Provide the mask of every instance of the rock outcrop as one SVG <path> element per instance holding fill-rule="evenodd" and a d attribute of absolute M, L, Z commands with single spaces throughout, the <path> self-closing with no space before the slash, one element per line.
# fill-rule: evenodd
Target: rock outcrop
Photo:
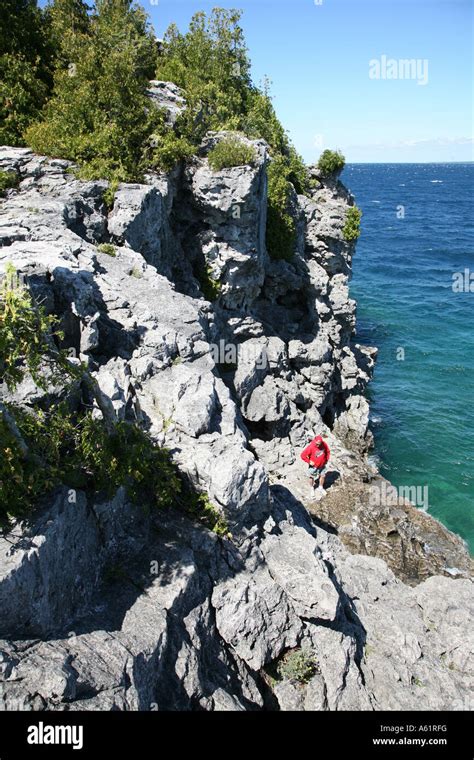
<path fill-rule="evenodd" d="M 380 478 L 365 456 L 371 443 L 366 392 L 377 350 L 354 343 L 355 305 L 347 290 L 354 246 L 342 234 L 346 211 L 354 200 L 338 180 L 320 180 L 311 198 L 294 195 L 298 232 L 292 261 L 272 261 L 265 248 L 267 148 L 262 141 L 254 141 L 255 165 L 212 172 L 205 155 L 222 133 L 207 136 L 198 155 L 184 169 L 148 178 L 146 184 L 120 185 L 111 211 L 103 200 L 107 182 L 80 182 L 69 173 L 70 163 L 35 155 L 26 149 L 1 149 L 0 168 L 16 171 L 22 181 L 2 201 L 0 271 L 11 261 L 46 307 L 60 318 L 66 344 L 86 363 L 120 419 L 136 420 L 172 452 L 174 462 L 198 490 L 205 491 L 229 524 L 229 537 L 221 538 L 172 510 L 151 515 L 119 490 L 113 500 L 92 499 L 80 491 L 61 490 L 43 500 L 35 517 L 0 539 L 0 704 L 4 709 L 239 710 L 279 709 L 294 710 L 467 709 L 472 706 L 472 589 L 470 561 L 462 541 L 416 510 L 367 510 L 364 490 Z M 329 494 L 308 512 L 306 474 L 298 453 L 317 430 L 327 437 L 332 453 Z M 305 685 L 275 676 L 280 661 L 296 650 L 311 650 L 317 661 L 316 671 Z M 26 406 L 46 392 L 25 381 L 13 399 Z M 174 114 L 182 105 L 179 92 L 155 81 L 155 96 L 171 100 Z M 212 281 L 213 303 L 206 299 Z"/>

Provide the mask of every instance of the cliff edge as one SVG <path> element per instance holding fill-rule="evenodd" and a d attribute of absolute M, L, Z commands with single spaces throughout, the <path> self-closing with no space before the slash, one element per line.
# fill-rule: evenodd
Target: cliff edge
<path fill-rule="evenodd" d="M 1 148 L 0 168 L 17 173 L 20 184 L 1 203 L 0 270 L 12 263 L 47 310 L 59 317 L 66 347 L 85 363 L 120 419 L 138 421 L 159 445 L 167 446 L 180 473 L 221 512 L 229 531 L 220 537 L 174 509 L 153 512 L 130 502 L 123 488 L 111 500 L 64 487 L 44 497 L 35 516 L 0 538 L 0 705 L 5 709 L 46 710 L 192 710 L 369 710 L 468 709 L 472 704 L 472 563 L 462 541 L 409 504 L 373 507 L 369 495 L 384 482 L 367 460 L 371 439 L 366 392 L 377 350 L 355 342 L 355 306 L 348 289 L 354 243 L 344 239 L 343 228 L 353 198 L 337 177 L 323 178 L 314 170 L 311 197 L 294 194 L 291 210 L 297 222 L 295 249 L 291 259 L 271 260 L 265 246 L 268 151 L 263 140 L 246 140 L 255 152 L 254 164 L 212 171 L 206 154 L 226 133 L 210 133 L 194 158 L 167 174 L 148 175 L 144 184 L 120 184 L 110 209 L 104 200 L 108 182 L 76 180 L 70 162 L 39 156 L 24 148 Z M 332 454 L 326 497 L 313 502 L 299 453 L 316 431 L 327 438 Z M 56 392 L 25 380 L 12 396 L 4 389 L 4 399 L 26 408 Z M 306 672 L 289 678 L 284 666 L 297 656 Z"/>

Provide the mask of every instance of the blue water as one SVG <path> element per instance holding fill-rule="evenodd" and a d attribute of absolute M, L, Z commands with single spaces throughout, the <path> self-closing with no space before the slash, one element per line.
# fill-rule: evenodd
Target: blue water
<path fill-rule="evenodd" d="M 341 178 L 355 195 L 357 205 L 363 210 L 362 229 L 354 261 L 351 295 L 358 301 L 358 341 L 380 347 L 373 383 L 370 387 L 372 426 L 375 437 L 375 453 L 382 473 L 397 486 L 429 486 L 429 513 L 467 541 L 473 553 L 474 545 L 474 292 L 453 292 L 453 273 L 467 269 L 474 274 L 474 164 L 371 164 L 347 165 Z"/>

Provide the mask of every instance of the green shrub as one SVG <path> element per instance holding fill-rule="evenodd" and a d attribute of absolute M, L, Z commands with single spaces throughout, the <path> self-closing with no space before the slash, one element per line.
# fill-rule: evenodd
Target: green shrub
<path fill-rule="evenodd" d="M 119 486 L 124 486 L 133 501 L 158 507 L 171 506 L 180 487 L 180 483 L 167 451 L 157 446 L 144 431 L 127 422 L 118 422 L 111 434 L 101 420 L 93 418 L 90 412 L 72 412 L 65 402 L 49 406 L 47 413 L 38 408 L 29 412 L 13 407 L 8 408 L 29 451 L 29 456 L 25 457 L 0 413 L 0 437 L 2 452 L 0 467 L 0 522 L 6 525 L 11 518 L 28 515 L 41 497 L 59 485 L 102 493 L 112 497 Z"/>
<path fill-rule="evenodd" d="M 292 260 L 294 252 L 296 237 L 296 226 L 293 218 L 289 211 L 289 204 L 291 187 L 288 180 L 290 169 L 287 162 L 283 156 L 276 156 L 271 162 L 268 168 L 268 195 L 266 241 L 268 253 L 272 259 Z"/>
<path fill-rule="evenodd" d="M 97 246 L 98 251 L 109 256 L 114 257 L 116 256 L 116 250 L 115 246 L 109 243 L 102 243 Z"/>
<path fill-rule="evenodd" d="M 195 151 L 195 147 L 189 140 L 184 137 L 179 137 L 172 128 L 168 128 L 161 131 L 155 132 L 152 136 L 152 140 L 155 146 L 151 156 L 150 163 L 152 167 L 164 171 L 170 171 L 178 163 L 193 155 Z"/>
<path fill-rule="evenodd" d="M 297 193 L 307 195 L 310 190 L 310 182 L 307 168 L 303 160 L 294 147 L 291 144 L 288 149 L 288 164 L 290 172 L 288 178 L 294 186 Z"/>
<path fill-rule="evenodd" d="M 319 670 L 317 661 L 314 652 L 302 649 L 299 649 L 286 653 L 280 661 L 277 668 L 278 674 L 281 678 L 291 680 L 300 683 L 307 683 Z"/>
<path fill-rule="evenodd" d="M 225 518 L 210 500 L 208 494 L 188 490 L 184 503 L 184 508 L 187 514 L 200 522 L 204 526 L 218 535 L 230 537 L 229 527 Z"/>
<path fill-rule="evenodd" d="M 209 265 L 199 266 L 197 273 L 197 279 L 199 280 L 200 288 L 206 300 L 210 301 L 211 303 L 216 301 L 220 295 L 222 287 L 220 281 L 216 279 L 212 276 L 212 269 Z"/>
<path fill-rule="evenodd" d="M 348 210 L 346 217 L 345 224 L 343 228 L 343 235 L 345 240 L 349 242 L 357 240 L 360 234 L 360 226 L 362 214 L 361 210 L 356 206 L 351 206 Z"/>
<path fill-rule="evenodd" d="M 54 474 L 54 467 L 52 462 L 46 467 L 37 463 L 32 456 L 26 457 L 16 437 L 12 434 L 10 426 L 6 424 L 4 407 L 0 409 L 0 530 L 7 528 L 13 518 L 23 517 L 28 514 L 36 500 L 44 494 L 49 492 L 57 483 L 57 479 Z M 21 412 L 17 411 L 15 415 L 15 423 L 18 428 L 18 418 Z M 32 417 L 29 421 L 31 429 L 36 418 Z M 52 448 L 56 447 L 53 442 Z"/>
<path fill-rule="evenodd" d="M 113 208 L 115 200 L 115 196 L 120 183 L 118 179 L 114 179 L 109 182 L 108 186 L 104 192 L 103 196 L 103 200 L 105 204 L 108 211 L 111 211 Z"/>
<path fill-rule="evenodd" d="M 226 137 L 219 141 L 209 153 L 208 158 L 209 164 L 214 171 L 219 171 L 225 168 L 248 165 L 254 163 L 256 159 L 256 155 L 254 147 L 245 143 L 236 135 Z"/>
<path fill-rule="evenodd" d="M 137 426 L 123 421 L 117 423 L 112 433 L 107 432 L 102 420 L 93 419 L 90 414 L 85 414 L 81 419 L 75 439 L 76 444 L 72 472 L 82 474 L 85 478 L 86 487 L 96 490 L 104 490 L 111 496 L 120 485 L 125 486 L 133 501 L 142 500 L 153 506 L 171 506 L 180 487 L 175 469 L 171 462 L 168 451 L 157 446 L 151 439 L 148 434 Z"/>
<path fill-rule="evenodd" d="M 18 279 L 15 269 L 9 265 L 0 287 L 0 377 L 9 390 L 13 390 L 23 379 L 26 373 L 30 374 L 34 381 L 40 386 L 44 386 L 44 380 L 41 369 L 45 355 L 50 351 L 54 338 L 61 339 L 61 334 L 54 331 L 57 321 L 53 316 L 47 315 L 41 306 L 35 308 L 30 294 L 27 289 Z M 64 358 L 59 352 L 57 364 L 52 369 L 56 369 L 59 376 L 63 368 Z"/>
<path fill-rule="evenodd" d="M 326 148 L 321 155 L 318 162 L 318 168 L 320 169 L 324 176 L 328 176 L 337 171 L 341 171 L 344 167 L 345 163 L 345 159 L 340 151 L 332 151 Z"/>
<path fill-rule="evenodd" d="M 250 92 L 248 97 L 247 112 L 244 119 L 244 128 L 245 134 L 251 138 L 256 139 L 260 138 L 265 140 L 275 153 L 287 153 L 289 142 L 288 137 L 275 112 L 271 98 L 270 91 L 270 80 L 264 79 L 262 91 L 254 87 Z"/>
<path fill-rule="evenodd" d="M 0 170 L 0 196 L 4 195 L 6 190 L 10 188 L 14 188 L 18 186 L 19 182 L 19 177 L 17 173 L 13 171 L 4 171 Z"/>

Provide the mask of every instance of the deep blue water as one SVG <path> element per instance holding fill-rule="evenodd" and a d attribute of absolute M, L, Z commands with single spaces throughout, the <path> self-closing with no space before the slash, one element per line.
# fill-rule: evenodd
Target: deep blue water
<path fill-rule="evenodd" d="M 381 472 L 397 486 L 428 486 L 430 513 L 466 540 L 474 551 L 474 292 L 453 292 L 453 273 L 474 272 L 474 163 L 460 164 L 348 164 L 341 178 L 356 197 L 356 203 L 363 210 L 362 229 L 354 261 L 351 293 L 358 303 L 358 341 L 379 346 L 379 356 L 370 392 L 375 449 Z"/>

